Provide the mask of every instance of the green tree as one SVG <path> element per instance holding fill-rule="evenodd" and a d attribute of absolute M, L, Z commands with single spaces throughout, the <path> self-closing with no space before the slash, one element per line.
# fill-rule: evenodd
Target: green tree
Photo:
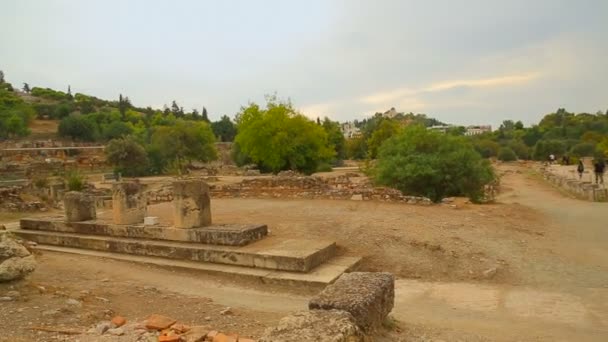
<path fill-rule="evenodd" d="M 592 143 L 584 142 L 575 145 L 571 148 L 570 153 L 572 155 L 580 158 L 581 157 L 592 157 L 595 155 L 596 149 L 596 145 Z"/>
<path fill-rule="evenodd" d="M 377 128 L 372 132 L 371 137 L 367 140 L 368 154 L 369 158 L 374 159 L 376 158 L 378 150 L 384 142 L 391 137 L 399 132 L 400 126 L 398 122 L 394 120 L 388 119 L 383 119 L 379 124 Z"/>
<path fill-rule="evenodd" d="M 22 87 L 23 92 L 24 92 L 29 94 L 31 90 L 30 87 L 28 83 L 23 83 L 23 89 Z"/>
<path fill-rule="evenodd" d="M 405 128 L 402 132 L 386 141 L 379 150 L 377 164 L 373 171 L 376 180 L 379 184 L 394 187 L 407 194 L 425 196 L 436 202 L 447 196 L 467 196 L 474 201 L 480 201 L 484 195 L 484 187 L 496 179 L 489 161 L 483 159 L 475 150 L 466 138 L 437 133 L 416 125 Z"/>
<path fill-rule="evenodd" d="M 202 120 L 208 123 L 210 123 L 210 121 L 208 117 L 208 113 L 205 107 L 203 107 L 202 114 Z"/>
<path fill-rule="evenodd" d="M 519 140 L 511 140 L 507 145 L 509 148 L 513 150 L 516 155 L 518 159 L 526 160 L 530 158 L 530 149 L 526 144 Z"/>
<path fill-rule="evenodd" d="M 346 156 L 349 159 L 353 159 L 358 160 L 365 159 L 367 155 L 367 151 L 366 140 L 362 137 L 355 137 L 346 140 L 345 144 Z"/>
<path fill-rule="evenodd" d="M 559 140 L 541 140 L 536 143 L 533 153 L 533 158 L 536 160 L 547 160 L 551 154 L 557 157 L 562 156 L 566 151 L 567 146 L 563 141 Z"/>
<path fill-rule="evenodd" d="M 237 135 L 234 141 L 240 146 L 240 151 L 254 162 L 263 170 L 276 172 L 287 169 L 297 170 L 306 173 L 314 173 L 320 164 L 328 162 L 335 154 L 328 142 L 327 134 L 324 129 L 302 115 L 296 112 L 290 102 L 280 102 L 274 97 L 268 97 L 265 109 L 253 103 L 241 110 L 237 117 Z"/>
<path fill-rule="evenodd" d="M 499 151 L 497 156 L 498 160 L 505 161 L 513 161 L 517 160 L 517 156 L 515 152 L 509 147 L 502 147 Z"/>
<path fill-rule="evenodd" d="M 132 134 L 133 130 L 130 126 L 123 122 L 119 121 L 114 121 L 109 124 L 103 127 L 103 136 L 106 140 L 110 140 L 115 139 Z"/>
<path fill-rule="evenodd" d="M 224 142 L 228 142 L 233 141 L 236 135 L 236 126 L 230 119 L 227 115 L 223 115 L 220 120 L 215 122 L 211 123 L 211 127 L 215 135 L 220 141 Z"/>
<path fill-rule="evenodd" d="M 1 69 L 0 72 L 0 84 L 6 83 L 5 82 L 5 76 L 3 71 Z"/>
<path fill-rule="evenodd" d="M 123 137 L 111 140 L 106 147 L 105 152 L 108 161 L 114 168 L 116 172 L 120 172 L 122 175 L 131 177 L 136 176 L 143 176 L 147 174 L 149 163 L 148 157 L 144 147 L 137 143 L 133 137 L 129 136 L 125 136 Z"/>
<path fill-rule="evenodd" d="M 90 141 L 95 141 L 97 136 L 96 127 L 95 123 L 81 115 L 71 115 L 62 119 L 59 124 L 58 131 L 59 135 L 63 137 L 69 137 L 75 140 Z"/>
<path fill-rule="evenodd" d="M 328 117 L 325 117 L 321 125 L 325 131 L 328 137 L 329 144 L 333 147 L 337 159 L 340 160 L 344 159 L 346 157 L 345 144 L 345 139 L 338 122 L 331 121 Z"/>
<path fill-rule="evenodd" d="M 477 139 L 473 141 L 473 145 L 477 152 L 484 158 L 489 158 L 497 156 L 500 146 L 497 142 L 489 139 L 481 138 L 482 139 Z"/>

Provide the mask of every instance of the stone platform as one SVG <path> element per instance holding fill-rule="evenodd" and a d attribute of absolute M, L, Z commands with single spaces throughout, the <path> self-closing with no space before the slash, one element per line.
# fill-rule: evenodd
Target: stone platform
<path fill-rule="evenodd" d="M 42 218 L 30 218 L 22 219 L 20 223 L 21 229 L 30 230 L 84 234 L 144 239 L 189 242 L 218 245 L 243 246 L 261 239 L 269 233 L 266 225 L 254 225 L 233 224 L 215 225 L 186 229 L 158 225 L 150 226 L 139 224 L 122 225 L 99 219 L 79 222 L 66 222 L 62 216 Z"/>

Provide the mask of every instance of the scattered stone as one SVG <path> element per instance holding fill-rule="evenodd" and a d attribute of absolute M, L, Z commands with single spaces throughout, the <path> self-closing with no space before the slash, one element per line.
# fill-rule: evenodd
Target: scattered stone
<path fill-rule="evenodd" d="M 179 342 L 181 339 L 179 335 L 174 335 L 170 336 L 166 335 L 163 335 L 158 337 L 158 341 L 161 342 Z"/>
<path fill-rule="evenodd" d="M 174 324 L 170 327 L 173 331 L 174 331 L 180 334 L 184 333 L 190 330 L 190 326 L 184 324 L 178 323 Z"/>
<path fill-rule="evenodd" d="M 121 336 L 125 334 L 124 329 L 119 327 L 120 328 L 112 328 L 107 330 L 107 333 L 111 335 L 117 336 Z"/>
<path fill-rule="evenodd" d="M 17 242 L 14 238 L 7 234 L 0 234 L 0 282 L 5 282 L 23 278 L 34 270 L 36 266 L 35 258 L 23 245 Z"/>
<path fill-rule="evenodd" d="M 259 342 L 287 342 L 310 341 L 354 342 L 364 342 L 364 334 L 356 324 L 352 315 L 347 312 L 338 310 L 311 310 L 296 313 L 281 319 L 277 326 L 266 330 Z"/>
<path fill-rule="evenodd" d="M 42 312 L 42 316 L 51 316 L 56 315 L 61 311 L 57 309 L 49 309 L 51 310 L 46 310 Z"/>
<path fill-rule="evenodd" d="M 176 320 L 166 316 L 156 314 L 152 314 L 154 315 L 149 316 L 146 321 L 146 328 L 153 330 L 161 330 L 169 328 L 172 325 L 176 323 Z"/>
<path fill-rule="evenodd" d="M 107 278 L 105 278 L 100 281 L 102 282 L 108 282 L 111 280 Z"/>
<path fill-rule="evenodd" d="M 12 291 L 7 292 L 6 295 L 12 297 L 16 298 L 21 296 L 20 292 L 12 290 Z"/>
<path fill-rule="evenodd" d="M 207 316 L 203 319 L 205 319 L 205 321 L 210 321 L 213 319 L 209 316 Z"/>
<path fill-rule="evenodd" d="M 0 298 L 0 302 L 4 302 L 13 301 L 14 299 L 13 297 L 5 296 L 1 297 Z"/>
<path fill-rule="evenodd" d="M 498 268 L 497 267 L 493 267 L 483 271 L 482 275 L 483 273 L 484 278 L 489 279 L 493 278 L 496 274 L 498 270 Z"/>
<path fill-rule="evenodd" d="M 363 195 L 361 194 L 355 194 L 351 196 L 351 200 L 360 201 L 364 200 L 363 199 Z"/>
<path fill-rule="evenodd" d="M 36 287 L 40 293 L 44 293 L 46 292 L 46 288 L 43 286 L 36 286 Z"/>
<path fill-rule="evenodd" d="M 71 298 L 66 301 L 66 304 L 71 306 L 82 307 L 82 303 L 75 299 Z"/>
<path fill-rule="evenodd" d="M 221 311 L 220 312 L 221 315 L 231 315 L 232 313 L 231 307 L 228 307 L 226 308 Z"/>
<path fill-rule="evenodd" d="M 200 342 L 205 340 L 205 336 L 206 338 L 211 330 L 207 327 L 203 326 L 193 326 L 183 335 L 182 336 L 185 341 L 186 342 Z"/>
<path fill-rule="evenodd" d="M 105 303 L 111 302 L 110 301 L 110 300 L 106 298 L 100 297 L 95 297 L 96 299 L 101 301 Z"/>
<path fill-rule="evenodd" d="M 111 329 L 111 323 L 106 321 L 105 321 L 96 325 L 95 330 L 97 334 L 101 335 L 103 334 L 110 329 Z"/>
<path fill-rule="evenodd" d="M 336 282 L 328 286 L 320 293 L 309 301 L 309 309 L 332 310 L 330 309 L 343 310 L 351 314 L 354 318 L 358 326 L 366 332 L 370 332 L 381 326 L 383 322 L 394 306 L 394 276 L 390 273 L 358 272 L 344 273 Z"/>
<path fill-rule="evenodd" d="M 120 327 L 126 324 L 126 320 L 124 317 L 120 316 L 116 316 L 112 318 L 111 323 L 116 327 Z"/>

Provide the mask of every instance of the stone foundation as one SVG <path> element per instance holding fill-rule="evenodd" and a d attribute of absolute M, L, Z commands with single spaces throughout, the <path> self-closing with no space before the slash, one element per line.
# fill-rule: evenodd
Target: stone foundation
<path fill-rule="evenodd" d="M 289 316 L 282 318 L 277 326 L 266 330 L 259 342 L 290 342 L 311 341 L 344 342 L 360 342 L 364 341 L 364 334 L 357 326 L 352 316 L 348 312 L 336 310 L 314 310 L 295 313 Z"/>
<path fill-rule="evenodd" d="M 177 228 L 189 228 L 209 226 L 212 222 L 211 216 L 209 186 L 201 180 L 176 180 L 173 183 L 174 225 Z"/>
<path fill-rule="evenodd" d="M 77 222 L 91 220 L 96 218 L 96 212 L 95 201 L 92 197 L 87 195 L 80 192 L 69 192 L 64 195 L 64 204 L 66 219 L 67 222 Z"/>
<path fill-rule="evenodd" d="M 394 305 L 394 276 L 389 273 L 354 272 L 343 274 L 334 284 L 330 285 L 319 294 L 311 299 L 309 303 L 309 309 L 335 310 L 342 310 L 351 314 L 360 328 L 367 332 L 373 331 L 379 327 L 391 311 Z"/>
<path fill-rule="evenodd" d="M 112 190 L 112 199 L 113 221 L 116 224 L 133 224 L 142 223 L 146 215 L 147 207 L 147 201 L 146 194 L 143 190 L 143 185 L 137 182 L 120 182 L 114 184 Z"/>
<path fill-rule="evenodd" d="M 604 186 L 584 181 L 579 180 L 575 174 L 570 175 L 564 172 L 560 172 L 554 167 L 541 168 L 541 171 L 545 180 L 578 198 L 584 200 L 598 202 L 604 202 L 608 201 L 608 189 Z"/>

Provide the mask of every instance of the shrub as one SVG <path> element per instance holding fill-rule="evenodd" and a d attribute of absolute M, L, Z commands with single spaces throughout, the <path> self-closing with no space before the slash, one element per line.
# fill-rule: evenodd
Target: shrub
<path fill-rule="evenodd" d="M 596 151 L 596 147 L 595 144 L 591 143 L 590 143 L 585 142 L 574 145 L 570 151 L 570 152 L 573 156 L 580 157 L 589 157 L 594 156 Z"/>
<path fill-rule="evenodd" d="M 474 141 L 474 147 L 477 152 L 484 158 L 488 158 L 497 156 L 500 146 L 497 142 L 487 139 L 478 139 Z"/>
<path fill-rule="evenodd" d="M 566 142 L 559 140 L 539 140 L 536 144 L 534 148 L 533 157 L 536 160 L 548 160 L 549 155 L 553 154 L 557 157 L 563 155 L 566 150 Z"/>
<path fill-rule="evenodd" d="M 512 149 L 515 153 L 518 159 L 522 159 L 527 160 L 530 158 L 530 149 L 526 144 L 519 140 L 513 140 L 509 142 L 507 146 Z"/>
<path fill-rule="evenodd" d="M 61 120 L 58 128 L 58 132 L 60 136 L 67 137 L 78 140 L 90 141 L 94 141 L 96 137 L 96 127 L 95 123 L 85 117 L 81 115 L 71 115 Z"/>
<path fill-rule="evenodd" d="M 86 181 L 85 177 L 76 171 L 72 171 L 74 172 L 69 172 L 66 176 L 66 182 L 68 189 L 68 191 L 81 191 L 85 188 Z"/>
<path fill-rule="evenodd" d="M 497 158 L 502 161 L 514 161 L 518 159 L 516 153 L 509 147 L 503 147 L 499 150 Z"/>
<path fill-rule="evenodd" d="M 143 176 L 147 174 L 148 170 L 149 162 L 147 154 L 144 148 L 134 140 L 131 136 L 111 140 L 108 144 L 105 150 L 108 162 L 113 166 L 116 172 L 128 177 L 135 176 Z"/>
<path fill-rule="evenodd" d="M 466 195 L 474 202 L 480 201 L 484 195 L 484 186 L 492 182 L 496 178 L 489 162 L 480 156 L 465 138 L 428 131 L 423 127 L 415 126 L 407 128 L 396 136 L 386 141 L 379 150 L 378 161 L 373 171 L 374 177 L 379 184 L 395 187 L 405 193 L 420 196 L 426 196 L 436 203 L 445 197 Z"/>

